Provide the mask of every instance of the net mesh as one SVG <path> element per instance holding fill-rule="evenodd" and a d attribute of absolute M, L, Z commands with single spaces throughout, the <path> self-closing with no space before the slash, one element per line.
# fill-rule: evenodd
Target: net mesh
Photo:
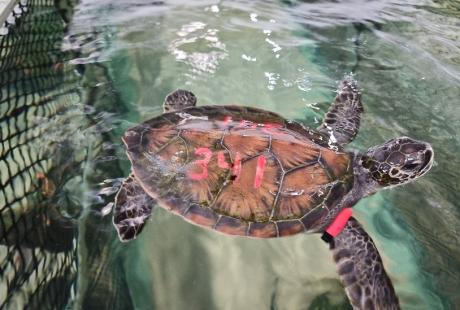
<path fill-rule="evenodd" d="M 75 284 L 77 267 L 75 218 L 79 209 L 66 194 L 65 187 L 72 178 L 78 175 L 85 158 L 68 147 L 65 137 L 68 133 L 59 131 L 75 113 L 72 107 L 81 100 L 82 95 L 76 86 L 81 77 L 65 62 L 73 55 L 60 49 L 66 26 L 65 17 L 56 7 L 54 0 L 32 0 L 18 3 L 1 29 L 0 42 L 0 309 L 62 309 L 68 304 Z"/>

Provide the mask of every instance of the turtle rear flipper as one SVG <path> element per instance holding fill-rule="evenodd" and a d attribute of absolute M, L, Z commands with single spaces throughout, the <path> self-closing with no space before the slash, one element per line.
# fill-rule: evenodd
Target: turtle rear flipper
<path fill-rule="evenodd" d="M 139 184 L 133 175 L 130 175 L 123 183 L 115 199 L 113 219 L 113 223 L 117 231 L 121 241 L 129 241 L 136 238 L 138 234 L 142 231 L 146 221 L 150 217 L 155 200 L 146 193 Z"/>
<path fill-rule="evenodd" d="M 345 287 L 346 293 L 354 309 L 378 309 L 395 310 L 400 308 L 397 296 L 390 280 L 384 269 L 382 261 L 374 242 L 354 218 L 350 218 L 342 232 L 330 242 L 334 260 L 337 264 L 340 278 Z"/>
<path fill-rule="evenodd" d="M 348 75 L 340 82 L 334 102 L 326 114 L 322 124 L 318 129 L 320 131 L 326 134 L 330 137 L 332 143 L 342 145 L 349 143 L 354 139 L 359 129 L 361 113 L 363 112 L 363 108 L 361 100 L 361 92 L 357 86 L 355 81 L 351 75 Z"/>
<path fill-rule="evenodd" d="M 187 108 L 196 106 L 197 100 L 196 96 L 192 92 L 185 90 L 179 89 L 166 96 L 165 100 L 163 104 L 163 108 L 165 113 L 178 111 Z"/>

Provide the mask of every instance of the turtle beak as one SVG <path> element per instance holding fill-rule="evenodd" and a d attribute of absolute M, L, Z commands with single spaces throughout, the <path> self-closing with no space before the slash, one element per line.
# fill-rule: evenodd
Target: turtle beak
<path fill-rule="evenodd" d="M 424 143 L 426 147 L 424 153 L 424 158 L 423 163 L 421 168 L 422 174 L 423 174 L 430 170 L 433 164 L 434 160 L 434 153 L 433 149 L 429 143 Z"/>
<path fill-rule="evenodd" d="M 399 138 L 400 143 L 399 152 L 399 156 L 389 156 L 395 159 L 401 158 L 402 154 L 405 158 L 402 167 L 407 173 L 411 174 L 415 173 L 416 176 L 420 176 L 424 174 L 429 171 L 433 164 L 434 154 L 432 146 L 427 142 L 415 140 L 408 137 L 403 137 Z"/>

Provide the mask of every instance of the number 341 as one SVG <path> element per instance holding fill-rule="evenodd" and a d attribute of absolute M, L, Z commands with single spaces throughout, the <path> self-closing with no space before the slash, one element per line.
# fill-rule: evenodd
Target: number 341
<path fill-rule="evenodd" d="M 196 159 L 192 164 L 201 167 L 201 172 L 188 171 L 187 176 L 191 179 L 197 181 L 206 180 L 209 176 L 208 165 L 211 160 L 214 153 L 210 149 L 205 147 L 195 149 L 195 155 L 203 157 L 200 159 Z M 234 162 L 233 164 L 227 162 L 225 158 L 225 151 L 217 151 L 217 163 L 219 168 L 223 169 L 232 170 L 233 180 L 234 184 L 239 182 L 242 171 L 241 156 L 239 152 L 236 152 Z M 264 155 L 260 155 L 257 159 L 257 165 L 253 185 L 254 188 L 258 188 L 262 185 L 263 176 L 266 164 L 266 159 Z"/>

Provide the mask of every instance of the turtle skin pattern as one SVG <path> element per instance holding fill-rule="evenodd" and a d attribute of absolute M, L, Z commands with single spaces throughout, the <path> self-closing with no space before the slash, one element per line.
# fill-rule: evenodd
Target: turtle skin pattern
<path fill-rule="evenodd" d="M 373 241 L 357 221 L 352 217 L 346 224 L 342 233 L 337 236 L 330 245 L 333 253 L 334 260 L 338 266 L 339 275 L 351 303 L 355 309 L 375 309 L 396 310 L 400 309 L 399 302 L 390 279 L 384 269 L 382 260 Z"/>
<path fill-rule="evenodd" d="M 153 198 L 158 199 L 161 206 L 195 224 L 213 229 L 226 234 L 266 238 L 291 235 L 296 233 L 317 231 L 325 226 L 324 220 L 329 212 L 351 188 L 353 182 L 351 156 L 335 146 L 329 147 L 326 136 L 294 122 L 287 121 L 277 114 L 254 108 L 234 106 L 201 106 L 164 114 L 149 120 L 127 131 L 123 138 L 134 174 L 144 190 Z"/>

